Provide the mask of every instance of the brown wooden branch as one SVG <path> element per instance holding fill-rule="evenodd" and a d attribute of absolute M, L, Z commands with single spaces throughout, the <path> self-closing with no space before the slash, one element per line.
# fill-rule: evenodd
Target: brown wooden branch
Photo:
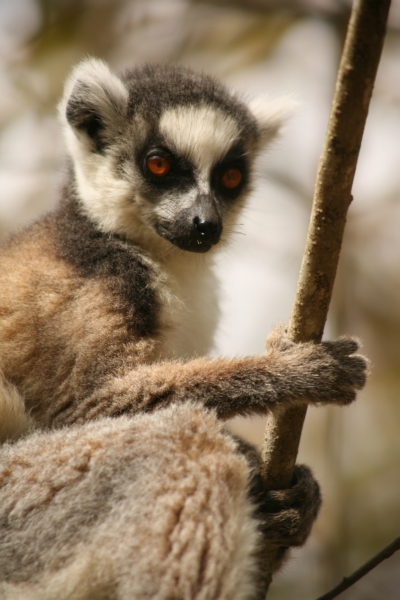
<path fill-rule="evenodd" d="M 384 560 L 390 558 L 396 551 L 400 550 L 400 536 L 399 536 L 353 573 L 350 576 L 344 577 L 340 584 L 339 584 L 328 592 L 316 599 L 318 600 L 332 600 L 338 596 L 354 584 Z"/>
<path fill-rule="evenodd" d="M 355 0 L 353 6 L 339 69 L 334 97 L 324 145 L 319 164 L 315 188 L 310 224 L 293 307 L 288 330 L 289 335 L 295 342 L 320 341 L 326 320 L 340 252 L 347 212 L 351 199 L 351 190 L 364 128 L 383 44 L 390 0 Z M 302 408 L 290 408 L 283 413 L 268 418 L 263 451 L 264 482 L 266 489 L 282 489 L 290 485 L 306 411 Z M 268 591 L 277 550 L 269 547 L 266 551 L 266 566 L 267 570 L 265 591 Z"/>

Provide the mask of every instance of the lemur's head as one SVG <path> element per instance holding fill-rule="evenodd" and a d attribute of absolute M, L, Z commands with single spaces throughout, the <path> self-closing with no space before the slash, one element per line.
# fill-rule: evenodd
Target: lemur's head
<path fill-rule="evenodd" d="M 65 126 L 68 148 L 74 164 L 77 193 L 87 214 L 103 231 L 121 234 L 129 238 L 161 246 L 171 244 L 183 250 L 203 253 L 215 246 L 230 228 L 250 188 L 253 161 L 258 151 L 276 135 L 288 109 L 283 102 L 269 103 L 260 99 L 247 105 L 229 92 L 224 86 L 209 76 L 178 66 L 146 66 L 129 71 L 121 76 L 114 75 L 102 61 L 91 59 L 78 64 L 68 79 L 60 106 L 60 115 Z"/>

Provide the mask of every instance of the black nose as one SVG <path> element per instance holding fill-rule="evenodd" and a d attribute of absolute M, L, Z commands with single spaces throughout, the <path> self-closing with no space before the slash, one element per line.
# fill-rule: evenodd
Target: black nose
<path fill-rule="evenodd" d="M 198 216 L 193 217 L 193 227 L 196 233 L 197 239 L 201 242 L 210 242 L 214 244 L 218 242 L 221 232 L 221 227 L 220 222 L 216 219 L 211 220 L 206 218 L 202 218 Z"/>
<path fill-rule="evenodd" d="M 196 244 L 201 246 L 203 244 L 218 244 L 222 230 L 222 221 L 215 202 L 212 196 L 207 194 L 199 194 L 192 208 L 192 237 Z"/>
<path fill-rule="evenodd" d="M 156 227 L 156 232 L 182 250 L 198 253 L 206 253 L 215 245 L 219 242 L 223 229 L 223 224 L 222 217 L 219 211 L 217 203 L 211 195 L 199 195 L 191 206 L 180 211 L 173 220 L 160 222 Z"/>

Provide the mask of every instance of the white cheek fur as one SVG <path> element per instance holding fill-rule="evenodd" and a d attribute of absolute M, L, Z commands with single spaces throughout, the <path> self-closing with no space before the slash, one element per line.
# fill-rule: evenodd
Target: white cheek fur
<path fill-rule="evenodd" d="M 85 211 L 100 227 L 104 231 L 121 233 L 125 223 L 134 215 L 132 186 L 126 181 L 115 176 L 112 157 L 91 152 L 90 148 L 75 136 L 70 128 L 67 132 L 67 141 L 71 155 L 74 161 L 77 191 Z"/>

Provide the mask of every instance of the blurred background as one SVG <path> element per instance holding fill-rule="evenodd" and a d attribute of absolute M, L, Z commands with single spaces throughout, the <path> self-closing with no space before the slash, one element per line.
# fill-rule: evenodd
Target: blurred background
<path fill-rule="evenodd" d="M 215 341 L 215 354 L 230 356 L 263 352 L 264 339 L 275 323 L 289 319 L 308 223 L 316 169 L 326 127 L 338 63 L 350 8 L 348 0 L 98 0 L 0 0 L 0 236 L 5 236 L 55 205 L 63 159 L 63 147 L 55 109 L 65 79 L 72 66 L 88 54 L 103 58 L 116 70 L 148 60 L 185 63 L 217 75 L 246 99 L 268 91 L 273 97 L 293 93 L 302 105 L 275 146 L 258 161 L 258 182 L 231 246 L 220 255 L 215 266 L 222 282 L 222 319 Z M 334 296 L 325 336 L 334 337 L 344 332 L 359 335 L 372 362 L 372 372 L 367 388 L 354 405 L 346 409 L 330 408 L 309 410 L 298 460 L 311 465 L 322 485 L 325 499 L 323 510 L 306 547 L 298 551 L 274 582 L 269 595 L 270 600 L 312 600 L 326 591 L 400 533 L 400 63 L 400 0 L 393 0 L 389 28 L 364 137 Z M 344 600 L 398 600 L 400 585 L 400 552 L 340 597 Z M 232 426 L 257 444 L 262 444 L 264 420 L 256 419 L 235 422 Z"/>

